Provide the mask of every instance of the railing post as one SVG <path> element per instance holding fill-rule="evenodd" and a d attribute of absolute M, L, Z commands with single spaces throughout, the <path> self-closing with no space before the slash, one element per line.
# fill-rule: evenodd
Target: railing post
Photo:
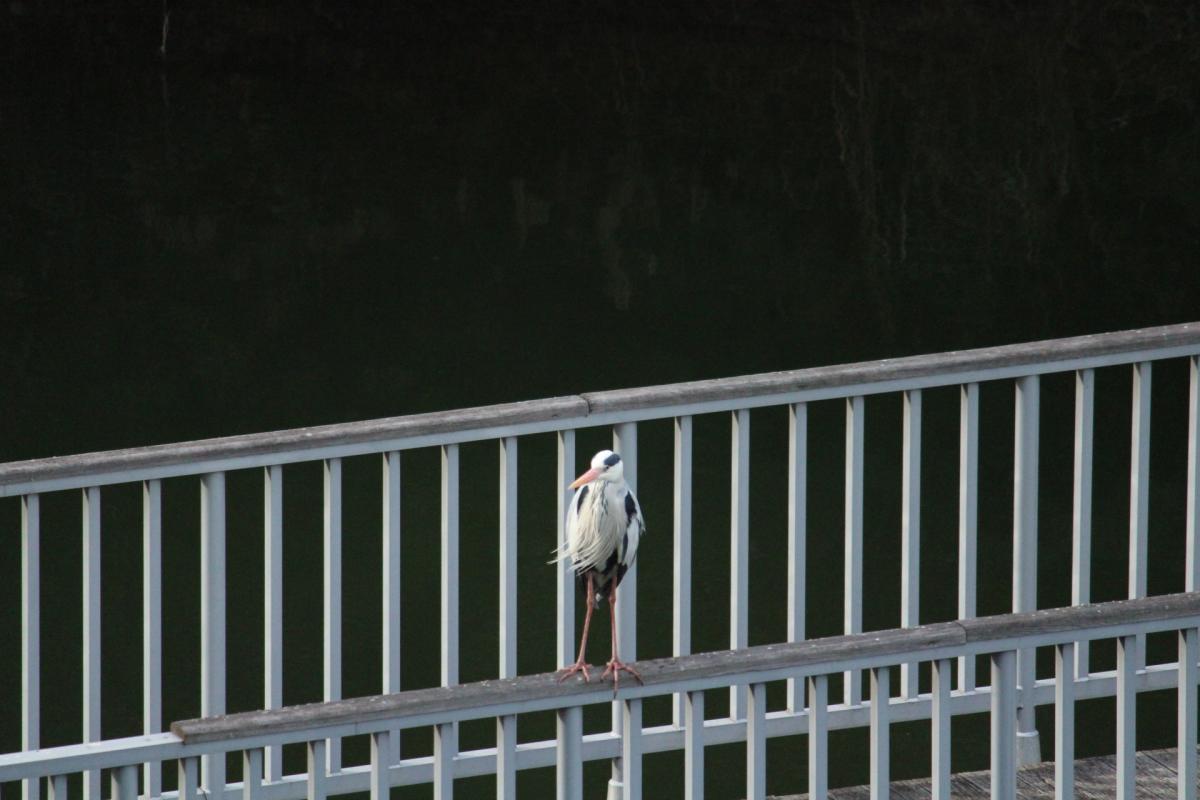
<path fill-rule="evenodd" d="M 1149 361 L 1133 365 L 1133 384 L 1131 450 L 1128 597 L 1132 599 L 1146 597 L 1149 509 L 1152 365 Z M 1143 633 L 1135 638 L 1134 669 L 1141 669 L 1144 663 L 1145 637 Z"/>
<path fill-rule="evenodd" d="M 1136 663 L 1138 648 L 1135 636 L 1119 636 L 1117 640 L 1116 751 L 1116 800 L 1135 800 L 1136 752 Z"/>
<path fill-rule="evenodd" d="M 324 700 L 328 702 L 341 699 L 342 688 L 342 471 L 340 459 L 334 458 L 325 460 L 323 473 L 324 515 L 323 535 L 324 661 Z M 330 738 L 327 749 L 328 770 L 331 774 L 341 771 L 341 739 Z"/>
<path fill-rule="evenodd" d="M 457 730 L 456 723 L 445 723 L 434 725 L 433 775 L 434 800 L 452 800 L 453 796 L 454 764 L 454 759 L 457 752 Z"/>
<path fill-rule="evenodd" d="M 692 417 L 682 416 L 674 419 L 674 488 L 673 495 L 674 515 L 673 535 L 674 541 L 673 580 L 673 656 L 690 655 L 691 645 L 691 565 L 692 521 Z M 673 723 L 677 726 L 684 726 L 687 700 L 683 692 L 676 696 L 673 706 Z"/>
<path fill-rule="evenodd" d="M 1199 632 L 1195 627 L 1178 631 L 1177 727 L 1177 800 L 1197 800 L 1197 716 L 1198 682 L 1200 678 L 1197 663 L 1200 658 Z"/>
<path fill-rule="evenodd" d="M 178 800 L 199 800 L 199 757 L 186 757 L 178 760 L 177 764 L 178 780 Z M 65 800 L 65 791 L 63 796 Z"/>
<path fill-rule="evenodd" d="M 1004 651 L 991 655 L 991 737 L 990 742 L 991 800 L 1015 800 L 1016 748 L 1016 652 Z"/>
<path fill-rule="evenodd" d="M 808 700 L 808 800 L 827 800 L 828 794 L 828 719 L 827 714 L 828 680 L 826 675 L 815 675 L 807 678 Z"/>
<path fill-rule="evenodd" d="M 263 679 L 265 710 L 282 707 L 283 669 L 283 584 L 282 466 L 274 465 L 263 468 L 263 477 L 264 617 L 263 642 L 264 646 Z M 282 777 L 282 748 L 278 744 L 267 747 L 264 756 L 264 778 L 269 782 L 278 782 Z"/>
<path fill-rule="evenodd" d="M 702 800 L 704 796 L 704 691 L 688 691 L 685 696 L 684 739 L 684 752 L 685 776 L 684 780 L 685 800 Z"/>
<path fill-rule="evenodd" d="M 902 492 L 901 603 L 901 627 L 915 627 L 920 624 L 920 550 L 921 426 L 922 396 L 920 390 L 910 390 L 903 393 Z M 911 662 L 900 665 L 900 696 L 908 700 L 918 695 L 918 663 Z"/>
<path fill-rule="evenodd" d="M 510 678 L 517 676 L 517 654 L 518 506 L 518 442 L 516 437 L 504 437 L 499 442 L 499 620 L 499 678 Z M 517 720 L 515 714 L 497 718 L 496 733 L 497 763 L 496 775 L 498 800 L 511 800 L 516 797 L 516 766 Z"/>
<path fill-rule="evenodd" d="M 1033 375 L 1016 379 L 1014 467 L 1013 612 L 1029 612 L 1037 609 L 1037 539 L 1039 432 L 1039 376 Z M 1035 684 L 1036 668 L 1035 652 L 1032 648 L 1019 651 L 1017 658 L 1017 672 L 1019 689 L 1017 730 L 1018 762 L 1023 765 L 1040 762 L 1040 744 L 1035 721 L 1032 693 Z"/>
<path fill-rule="evenodd" d="M 766 789 L 766 684 L 759 683 L 748 686 L 746 722 L 746 794 L 747 800 L 764 800 Z"/>
<path fill-rule="evenodd" d="M 931 784 L 932 800 L 950 800 L 951 750 L 951 721 L 950 702 L 952 673 L 950 659 L 940 659 L 932 664 L 931 756 Z"/>
<path fill-rule="evenodd" d="M 874 667 L 870 671 L 870 736 L 869 749 L 870 771 L 870 800 L 887 800 L 890 793 L 890 702 L 889 667 Z"/>
<path fill-rule="evenodd" d="M 323 800 L 327 796 L 326 783 L 326 766 L 327 762 L 326 749 L 326 740 L 315 740 L 306 742 L 307 781 L 307 800 Z"/>
<path fill-rule="evenodd" d="M 556 572 L 557 596 L 557 625 L 556 667 L 562 668 L 574 662 L 575 594 L 575 575 L 569 558 L 557 561 Z M 568 487 L 574 477 L 576 455 L 575 448 L 575 432 L 571 430 L 557 431 L 557 459 L 556 496 L 558 500 L 557 527 L 557 541 L 560 547 L 565 546 L 566 539 L 565 524 L 572 493 Z"/>
<path fill-rule="evenodd" d="M 22 636 L 21 667 L 21 748 L 26 751 L 37 749 L 40 745 L 40 543 L 40 508 L 38 494 L 28 494 L 21 498 L 21 624 Z M 22 800 L 39 800 L 40 784 L 37 779 L 26 779 L 22 785 Z"/>
<path fill-rule="evenodd" d="M 143 723 L 143 730 L 146 735 L 162 731 L 162 645 L 161 494 L 161 482 L 157 480 L 143 481 Z M 147 762 L 144 766 L 144 797 L 148 800 L 161 796 L 161 762 Z"/>
<path fill-rule="evenodd" d="M 788 406 L 789 433 L 788 440 L 787 528 L 788 545 L 787 568 L 787 629 L 788 641 L 797 642 L 805 639 L 806 590 L 807 450 L 807 405 L 802 402 Z M 794 713 L 803 708 L 803 680 L 792 678 L 787 681 L 787 709 Z"/>
<path fill-rule="evenodd" d="M 101 603 L 101 536 L 100 491 L 98 487 L 89 487 L 83 491 L 82 525 L 83 529 L 83 617 L 83 742 L 101 741 L 101 626 L 102 622 Z M 101 774 L 99 770 L 84 772 L 82 800 L 101 800 Z"/>
<path fill-rule="evenodd" d="M 1200 589 L 1200 468 L 1197 463 L 1200 459 L 1200 356 L 1192 356 L 1189 360 L 1189 385 L 1187 451 L 1185 590 L 1194 591 Z"/>
<path fill-rule="evenodd" d="M 642 794 L 642 700 L 638 698 L 627 698 L 620 702 L 623 714 L 622 756 L 624 800 L 641 800 Z"/>
<path fill-rule="evenodd" d="M 958 619 L 975 618 L 977 605 L 977 534 L 979 407 L 979 388 L 977 382 L 960 386 L 960 439 L 959 462 L 958 549 Z M 975 690 L 975 656 L 959 657 L 959 691 L 968 692 Z"/>
<path fill-rule="evenodd" d="M 136 765 L 124 765 L 111 770 L 111 800 L 136 800 L 138 787 Z"/>
<path fill-rule="evenodd" d="M 637 658 L 636 636 L 637 580 L 638 569 L 636 561 L 625 575 L 618 590 L 616 606 L 616 630 L 621 660 L 632 663 Z M 613 427 L 613 449 L 622 456 L 625 478 L 632 491 L 637 492 L 637 423 L 619 423 Z M 627 799 L 629 788 L 625 773 L 624 754 L 611 762 L 610 795 L 613 785 L 624 786 Z M 612 731 L 617 735 L 624 736 L 623 741 L 628 742 L 627 734 L 622 734 L 622 727 L 628 718 L 620 700 L 612 703 Z M 640 782 L 635 795 L 640 797 Z M 637 709 L 640 722 L 640 704 Z"/>
<path fill-rule="evenodd" d="M 401 566 L 402 560 L 401 537 L 401 464 L 399 451 L 388 451 L 382 457 L 382 604 L 382 689 L 384 693 L 395 693 L 401 691 Z M 389 766 L 400 760 L 400 728 L 393 728 L 387 740 L 388 751 L 386 761 Z"/>
<path fill-rule="evenodd" d="M 731 486 L 730 649 L 744 649 L 748 643 L 749 611 L 749 478 L 750 420 L 749 410 L 739 410 L 731 413 Z M 746 685 L 736 684 L 730 687 L 730 719 L 745 719 L 747 690 Z"/>
<path fill-rule="evenodd" d="M 47 783 L 48 793 L 48 800 L 68 800 L 67 775 L 53 775 L 48 777 Z M 181 800 L 188 800 L 181 791 L 180 796 Z"/>
<path fill-rule="evenodd" d="M 242 756 L 242 771 L 243 783 L 242 800 L 259 800 L 262 795 L 263 767 L 264 752 L 259 748 L 251 748 L 243 751 Z"/>
<path fill-rule="evenodd" d="M 225 531 L 225 477 L 223 472 L 204 474 L 201 481 L 201 716 L 216 716 L 225 712 L 225 653 L 226 645 L 225 558 L 226 552 Z M 225 760 L 223 754 L 203 756 L 201 763 L 201 785 L 210 796 L 223 791 L 225 784 Z"/>
<path fill-rule="evenodd" d="M 863 459 L 864 451 L 864 397 L 857 396 L 846 399 L 845 505 L 843 630 L 846 635 L 862 632 Z M 859 705 L 862 700 L 861 674 L 857 669 L 844 672 L 844 702 L 848 705 Z"/>
<path fill-rule="evenodd" d="M 1075 402 L 1072 560 L 1072 605 L 1083 605 L 1090 602 L 1091 540 L 1093 458 L 1094 380 L 1094 370 L 1088 369 L 1075 372 Z M 1076 644 L 1074 671 L 1077 678 L 1086 678 L 1089 673 L 1089 641 L 1082 641 Z"/>
<path fill-rule="evenodd" d="M 370 752 L 370 781 L 369 800 L 389 800 L 391 787 L 389 771 L 394 751 L 394 747 L 390 741 L 391 731 L 385 730 L 371 733 Z"/>
<path fill-rule="evenodd" d="M 1078 662 L 1074 653 L 1075 643 L 1068 642 L 1055 647 L 1055 800 L 1073 800 L 1075 793 L 1074 780 L 1075 739 L 1074 713 L 1075 691 L 1075 672 Z"/>

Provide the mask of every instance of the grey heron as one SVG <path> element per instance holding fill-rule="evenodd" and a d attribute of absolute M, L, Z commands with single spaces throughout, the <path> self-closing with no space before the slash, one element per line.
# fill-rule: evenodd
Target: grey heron
<path fill-rule="evenodd" d="M 592 458 L 589 469 L 569 485 L 575 492 L 569 507 L 565 530 L 565 541 L 558 550 L 558 560 L 570 559 L 578 582 L 585 587 L 587 604 L 578 657 L 574 664 L 559 671 L 559 681 L 580 672 L 586 682 L 590 680 L 585 654 L 589 627 L 596 603 L 608 598 L 612 639 L 611 657 L 599 679 L 612 675 L 615 693 L 619 683 L 619 673 L 624 670 L 641 683 L 641 678 L 635 669 L 620 660 L 618 654 L 615 610 L 617 586 L 635 560 L 640 538 L 645 529 L 643 515 L 637 499 L 625 481 L 623 464 L 620 455 L 609 450 L 601 450 Z"/>

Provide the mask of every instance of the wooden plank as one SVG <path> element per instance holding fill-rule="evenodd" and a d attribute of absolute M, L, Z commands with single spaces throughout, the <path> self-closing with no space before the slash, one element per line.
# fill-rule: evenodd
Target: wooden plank
<path fill-rule="evenodd" d="M 632 695 L 652 695 L 656 686 L 676 686 L 685 681 L 718 683 L 729 676 L 790 670 L 836 670 L 850 659 L 879 659 L 882 664 L 900 654 L 916 658 L 966 644 L 986 645 L 1015 638 L 1068 632 L 1072 639 L 1084 637 L 1091 631 L 1107 633 L 1113 626 L 1160 621 L 1165 625 L 1200 615 L 1200 594 L 1186 593 L 1098 604 L 1085 608 L 1048 609 L 1017 615 L 1006 615 L 855 635 L 759 646 L 733 651 L 717 651 L 637 662 L 645 687 L 634 684 L 621 690 Z M 172 723 L 171 731 L 189 743 L 278 734 L 321 726 L 358 725 L 381 719 L 417 718 L 422 715 L 477 711 L 479 716 L 491 716 L 503 704 L 536 704 L 546 709 L 611 700 L 611 683 L 557 682 L 555 672 L 536 675 L 343 700 L 335 702 L 256 711 Z"/>
<path fill-rule="evenodd" d="M 1013 369 L 1012 375 L 1063 371 L 1103 364 L 1194 354 L 1200 343 L 1200 322 L 877 361 L 593 393 L 381 419 L 16 462 L 0 465 L 0 496 L 29 493 L 32 485 L 78 477 L 113 475 L 113 480 L 133 480 L 160 475 L 127 474 L 138 471 L 152 471 L 171 466 L 190 465 L 171 474 L 196 474 L 227 469 L 214 461 L 270 455 L 271 464 L 311 459 L 316 449 L 366 443 L 386 443 L 411 437 L 448 434 L 585 418 L 591 416 L 691 404 L 714 403 L 824 389 L 863 386 L 878 386 L 877 391 L 893 390 L 896 382 L 928 380 L 924 385 L 949 385 L 979 379 L 984 374 Z"/>

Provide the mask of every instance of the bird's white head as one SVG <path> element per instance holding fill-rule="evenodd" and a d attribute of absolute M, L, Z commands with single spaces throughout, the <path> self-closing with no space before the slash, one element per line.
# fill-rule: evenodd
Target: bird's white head
<path fill-rule="evenodd" d="M 610 450 L 601 450 L 591 459 L 590 469 L 582 474 L 569 486 L 573 490 L 595 480 L 611 482 L 618 482 L 623 480 L 623 464 L 620 455 Z"/>

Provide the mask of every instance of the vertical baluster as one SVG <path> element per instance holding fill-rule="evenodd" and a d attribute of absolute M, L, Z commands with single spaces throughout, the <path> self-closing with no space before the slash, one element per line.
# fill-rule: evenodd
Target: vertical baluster
<path fill-rule="evenodd" d="M 616 607 L 617 615 L 617 633 L 620 658 L 626 662 L 636 661 L 637 566 L 636 561 L 623 578 L 618 591 Z M 623 457 L 625 479 L 632 491 L 637 492 L 637 423 L 621 423 L 613 427 L 613 449 Z M 612 731 L 620 736 L 626 716 L 620 700 L 612 703 Z M 625 782 L 623 757 L 613 760 L 611 767 L 611 781 L 620 784 Z M 640 704 L 637 712 L 640 720 Z"/>
<path fill-rule="evenodd" d="M 441 682 L 445 687 L 459 683 L 459 453 L 458 445 L 451 444 L 441 447 L 442 480 L 441 485 Z"/>
<path fill-rule="evenodd" d="M 518 445 L 516 437 L 506 437 L 499 441 L 499 533 L 500 542 L 499 563 L 499 629 L 499 678 L 509 678 L 517 676 L 517 656 L 518 634 L 517 630 L 518 486 Z M 516 769 L 517 719 L 514 714 L 497 719 L 496 733 L 497 741 L 497 800 L 516 797 Z"/>
<path fill-rule="evenodd" d="M 827 712 L 828 680 L 826 675 L 817 675 L 808 677 L 808 796 L 810 800 L 827 800 L 828 794 L 828 717 Z"/>
<path fill-rule="evenodd" d="M 1029 612 L 1037 609 L 1037 537 L 1039 434 L 1039 377 L 1035 375 L 1016 379 L 1014 466 L 1013 605 L 1013 612 Z M 1024 744 L 1018 756 L 1023 762 L 1039 760 L 1033 754 L 1038 745 L 1031 694 L 1034 684 L 1036 662 L 1034 649 L 1020 650 L 1017 659 L 1017 673 L 1021 696 L 1018 702 L 1018 730 Z"/>
<path fill-rule="evenodd" d="M 82 524 L 83 534 L 83 742 L 101 741 L 101 537 L 100 490 L 95 486 L 83 490 Z M 98 769 L 84 773 L 83 800 L 101 800 L 101 774 Z"/>
<path fill-rule="evenodd" d="M 390 741 L 392 735 L 390 731 L 384 730 L 371 733 L 370 750 L 370 779 L 369 800 L 390 800 L 390 781 L 389 768 L 393 761 L 393 754 L 395 749 Z"/>
<path fill-rule="evenodd" d="M 805 639 L 806 588 L 807 448 L 807 407 L 805 403 L 796 403 L 788 406 L 788 455 L 787 522 L 788 551 L 787 562 L 787 629 L 788 641 L 797 642 Z M 786 707 L 788 711 L 795 713 L 803 708 L 803 686 L 801 680 L 793 678 L 787 681 Z"/>
<path fill-rule="evenodd" d="M 1177 800 L 1196 800 L 1197 794 L 1197 685 L 1200 680 L 1197 662 L 1200 657 L 1199 632 L 1195 627 L 1178 631 L 1177 727 Z"/>
<path fill-rule="evenodd" d="M 624 734 L 622 738 L 622 751 L 624 800 L 642 800 L 642 700 L 638 698 L 627 698 L 622 701 Z"/>
<path fill-rule="evenodd" d="M 225 595 L 226 528 L 225 509 L 225 477 L 223 472 L 205 474 L 201 480 L 201 716 L 215 716 L 225 713 L 226 600 Z M 225 754 L 203 756 L 201 763 L 201 785 L 210 796 L 224 791 L 225 782 Z"/>
<path fill-rule="evenodd" d="M 582 708 L 560 709 L 556 715 L 557 757 L 557 789 L 559 797 L 579 797 L 582 790 L 582 771 L 578 754 L 582 737 Z M 559 669 L 574 662 L 575 592 L 575 578 L 570 560 L 564 559 L 557 563 L 557 634 L 556 661 Z M 557 537 L 560 547 L 565 546 L 566 537 L 565 524 L 568 506 L 573 494 L 568 487 L 574 478 L 575 460 L 575 433 L 572 429 L 557 432 L 556 498 L 558 498 Z"/>
<path fill-rule="evenodd" d="M 1116 756 L 1116 800 L 1134 800 L 1136 743 L 1136 661 L 1138 649 L 1136 636 L 1123 636 L 1117 638 L 1117 672 L 1116 723 L 1117 733 Z"/>
<path fill-rule="evenodd" d="M 323 533 L 324 655 L 324 700 L 328 702 L 341 699 L 342 687 L 342 467 L 341 459 L 329 459 L 324 462 L 323 476 L 324 496 Z M 341 771 L 341 739 L 331 738 L 327 748 L 328 770 L 331 774 Z"/>
<path fill-rule="evenodd" d="M 921 509 L 920 498 L 921 476 L 921 426 L 922 396 L 920 390 L 910 390 L 903 393 L 902 474 L 902 542 L 901 565 L 902 583 L 901 606 L 901 627 L 917 627 L 920 623 L 919 603 L 920 597 L 920 525 Z M 918 663 L 911 662 L 900 665 L 900 694 L 905 699 L 915 698 L 918 693 Z"/>
<path fill-rule="evenodd" d="M 264 613 L 264 674 L 264 709 L 273 709 L 282 707 L 283 587 L 282 466 L 267 466 L 263 471 L 264 555 L 264 582 L 263 591 Z M 264 765 L 265 779 L 269 782 L 278 782 L 282 776 L 282 749 L 278 744 L 266 747 Z"/>
<path fill-rule="evenodd" d="M 1187 444 L 1185 587 L 1186 591 L 1197 591 L 1200 587 L 1200 524 L 1200 471 L 1197 464 L 1200 459 L 1200 356 L 1191 356 L 1189 362 L 1188 435 Z"/>
<path fill-rule="evenodd" d="M 28 494 L 21 498 L 21 625 L 22 635 L 21 666 L 21 746 L 24 751 L 38 749 L 40 744 L 40 503 L 38 494 Z M 40 787 L 39 779 L 26 779 L 22 785 L 22 800 L 38 800 Z"/>
<path fill-rule="evenodd" d="M 684 735 L 685 788 L 685 800 L 704 800 L 704 691 L 692 691 L 685 694 Z"/>
<path fill-rule="evenodd" d="M 674 518 L 673 535 L 674 539 L 673 584 L 673 656 L 690 655 L 691 639 L 691 568 L 692 532 L 692 417 L 685 416 L 674 419 Z M 684 693 L 678 693 L 673 708 L 673 721 L 676 726 L 683 726 L 687 701 Z"/>
<path fill-rule="evenodd" d="M 47 785 L 48 789 L 48 800 L 69 800 L 68 791 L 67 776 L 63 775 L 53 775 L 48 777 Z M 181 791 L 180 796 L 181 800 L 190 800 L 184 796 Z"/>
<path fill-rule="evenodd" d="M 124 765 L 110 770 L 111 784 L 111 800 L 136 800 L 138 787 L 137 776 L 137 767 L 133 765 Z"/>
<path fill-rule="evenodd" d="M 243 751 L 242 756 L 243 789 L 242 794 L 242 800 L 259 800 L 262 796 L 263 766 L 264 752 L 259 748 L 251 748 Z"/>
<path fill-rule="evenodd" d="M 162 624 L 161 545 L 161 484 L 159 480 L 143 481 L 143 726 L 146 735 L 162 731 Z M 151 761 L 144 764 L 145 800 L 151 800 L 161 795 L 161 762 Z"/>
<path fill-rule="evenodd" d="M 846 399 L 845 503 L 844 578 L 844 633 L 852 634 L 862 632 L 863 462 L 864 440 L 864 399 L 860 396 Z M 862 698 L 861 675 L 858 670 L 851 670 L 844 673 L 844 703 L 852 705 L 860 704 Z"/>
<path fill-rule="evenodd" d="M 749 608 L 749 475 L 750 418 L 748 409 L 731 413 L 731 510 L 730 637 L 730 649 L 745 649 L 748 644 Z M 730 718 L 741 719 L 745 717 L 747 687 L 741 683 L 730 687 Z"/>
<path fill-rule="evenodd" d="M 885 666 L 870 669 L 870 733 L 869 754 L 871 783 L 870 794 L 872 800 L 887 800 L 890 792 L 890 705 L 889 668 Z"/>
<path fill-rule="evenodd" d="M 1073 516 L 1072 577 L 1072 605 L 1083 605 L 1090 602 L 1091 540 L 1093 458 L 1094 380 L 1094 370 L 1088 369 L 1075 372 L 1075 385 Z M 1076 644 L 1074 669 L 1077 677 L 1086 678 L 1089 673 L 1089 642 L 1085 640 Z"/>
<path fill-rule="evenodd" d="M 960 386 L 960 417 L 958 549 L 958 619 L 968 619 L 976 616 L 977 582 L 977 534 L 978 478 L 979 400 L 979 388 L 977 382 Z M 959 658 L 959 691 L 970 692 L 975 690 L 975 655 L 967 655 Z"/>
<path fill-rule="evenodd" d="M 746 742 L 747 767 L 746 772 L 746 800 L 764 800 L 766 788 L 766 684 L 758 683 L 750 686 L 748 690 Z"/>
<path fill-rule="evenodd" d="M 931 791 L 933 800 L 950 800 L 951 750 L 951 720 L 950 703 L 952 672 L 950 659 L 941 659 L 934 662 L 932 672 L 931 749 Z"/>
<path fill-rule="evenodd" d="M 199 800 L 199 757 L 188 757 L 179 759 L 177 763 L 178 781 L 178 800 Z"/>
<path fill-rule="evenodd" d="M 401 467 L 399 451 L 390 451 L 382 455 L 382 496 L 383 500 L 382 519 L 382 645 L 383 654 L 382 673 L 382 692 L 395 693 L 401 690 Z M 400 728 L 392 728 L 386 742 L 389 750 L 386 754 L 386 764 L 390 766 L 400 760 Z"/>
<path fill-rule="evenodd" d="M 434 726 L 433 780 L 434 788 L 434 800 L 453 800 L 454 759 L 457 751 L 457 734 L 456 723 L 443 723 Z"/>
<path fill-rule="evenodd" d="M 1133 384 L 1131 450 L 1128 593 L 1130 599 L 1145 597 L 1147 590 L 1147 566 L 1149 503 L 1151 420 L 1151 383 L 1152 367 L 1150 361 L 1133 365 Z M 1144 661 L 1145 634 L 1136 636 L 1135 669 L 1140 669 Z"/>
<path fill-rule="evenodd" d="M 574 662 L 575 592 L 575 577 L 569 558 L 558 561 L 556 576 L 557 580 L 557 636 L 556 659 L 558 668 L 564 667 Z M 566 538 L 565 523 L 572 492 L 568 487 L 574 478 L 575 460 L 575 432 L 571 430 L 557 431 L 557 456 L 556 495 L 558 499 L 557 538 L 560 547 L 565 547 Z"/>
<path fill-rule="evenodd" d="M 1074 789 L 1075 727 L 1074 722 L 1075 682 L 1074 671 L 1078 662 L 1074 653 L 1075 643 L 1068 642 L 1055 646 L 1055 800 L 1073 800 L 1075 793 Z"/>
<path fill-rule="evenodd" d="M 307 800 L 323 800 L 327 796 L 326 777 L 326 769 L 327 757 L 325 740 L 314 740 L 306 743 L 307 779 Z"/>
<path fill-rule="evenodd" d="M 991 655 L 991 735 L 990 746 L 991 800 L 1015 800 L 1016 752 L 1016 652 L 1006 651 Z"/>

